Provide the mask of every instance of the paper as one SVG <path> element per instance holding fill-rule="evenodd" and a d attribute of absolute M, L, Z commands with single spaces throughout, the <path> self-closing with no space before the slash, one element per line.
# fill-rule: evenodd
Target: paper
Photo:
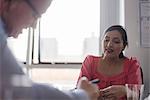
<path fill-rule="evenodd" d="M 148 0 L 141 0 L 140 5 L 140 25 L 141 39 L 141 43 L 142 47 L 150 47 L 150 1 Z"/>

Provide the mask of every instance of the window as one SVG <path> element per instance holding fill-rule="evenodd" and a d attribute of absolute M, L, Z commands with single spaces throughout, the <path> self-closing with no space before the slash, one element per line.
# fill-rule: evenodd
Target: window
<path fill-rule="evenodd" d="M 39 24 L 34 32 L 34 46 L 33 50 L 34 52 L 33 61 L 34 63 L 38 63 L 40 58 L 40 62 L 55 63 L 71 63 L 82 62 L 82 61 L 87 54 L 99 55 L 99 45 L 100 23 L 100 0 L 54 0 L 49 8 L 45 14 L 43 14 Z M 11 44 L 13 40 L 13 49 L 14 53 L 18 59 L 22 61 L 26 61 L 27 53 L 27 39 L 28 37 L 27 30 L 24 30 L 22 35 L 19 36 L 19 39 L 11 39 Z M 19 51 L 23 52 L 18 54 L 18 50 Z M 39 38 L 39 32 L 40 34 L 40 41 Z"/>
<path fill-rule="evenodd" d="M 98 55 L 99 53 L 99 44 L 100 24 L 100 0 L 56 0 L 54 1 L 53 1 L 51 6 L 46 13 L 42 16 L 41 20 L 40 31 L 40 44 L 41 42 L 40 49 L 40 54 L 41 62 L 65 62 L 63 63 L 72 62 L 82 62 L 83 58 L 88 54 Z"/>
<path fill-rule="evenodd" d="M 22 62 L 26 62 L 27 52 L 28 37 L 28 29 L 24 30 L 23 29 L 23 34 L 20 34 L 18 38 L 19 39 L 15 39 L 11 37 L 8 38 L 8 44 L 11 50 L 14 54 L 17 59 Z"/>

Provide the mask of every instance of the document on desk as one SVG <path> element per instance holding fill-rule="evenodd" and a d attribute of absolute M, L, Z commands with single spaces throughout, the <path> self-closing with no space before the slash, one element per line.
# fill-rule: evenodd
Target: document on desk
<path fill-rule="evenodd" d="M 150 0 L 140 0 L 140 8 L 139 6 L 140 10 L 140 27 L 141 41 L 141 46 L 144 47 L 150 47 Z"/>

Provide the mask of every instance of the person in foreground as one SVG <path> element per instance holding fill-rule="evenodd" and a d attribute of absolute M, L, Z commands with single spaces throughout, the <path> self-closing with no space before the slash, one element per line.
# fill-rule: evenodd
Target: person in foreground
<path fill-rule="evenodd" d="M 24 28 L 31 27 L 35 27 L 36 23 L 36 20 L 44 13 L 51 3 L 51 0 L 0 0 L 0 100 L 97 100 L 97 99 L 99 95 L 98 91 L 98 87 L 96 85 L 92 84 L 85 78 L 81 78 L 77 89 L 73 91 L 61 91 L 51 86 L 35 83 L 31 80 L 29 79 L 27 75 L 23 72 L 21 64 L 18 63 L 13 55 L 7 45 L 7 37 L 16 37 L 17 39 L 18 34 L 21 33 L 22 29 Z"/>
<path fill-rule="evenodd" d="M 103 52 L 102 56 L 95 56 L 89 55 L 87 56 L 82 64 L 82 66 L 80 74 L 78 79 L 79 79 L 84 76 L 88 78 L 88 80 L 98 79 L 101 81 L 97 84 L 98 86 L 100 91 L 100 95 L 99 100 L 125 100 L 127 99 L 126 86 L 124 85 L 129 84 L 142 84 L 142 80 L 140 64 L 139 63 L 135 57 L 128 57 L 124 56 L 123 52 L 124 50 L 128 45 L 127 33 L 123 27 L 119 25 L 112 25 L 114 26 L 110 26 L 105 32 L 102 40 L 102 44 Z"/>

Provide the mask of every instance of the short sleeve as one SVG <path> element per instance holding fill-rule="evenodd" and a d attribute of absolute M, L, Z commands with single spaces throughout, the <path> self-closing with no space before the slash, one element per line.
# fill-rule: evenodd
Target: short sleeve
<path fill-rule="evenodd" d="M 89 55 L 88 55 L 83 62 L 82 65 L 79 76 L 78 80 L 82 77 L 84 76 L 88 78 L 88 80 L 91 80 L 91 76 L 92 72 L 91 69 L 93 61 L 92 62 L 93 57 Z"/>
<path fill-rule="evenodd" d="M 142 84 L 142 74 L 141 70 L 142 72 L 141 67 L 139 61 L 138 62 L 136 58 L 130 58 L 129 61 L 127 68 L 128 66 L 128 72 L 126 73 L 127 75 L 127 83 L 130 84 Z"/>

